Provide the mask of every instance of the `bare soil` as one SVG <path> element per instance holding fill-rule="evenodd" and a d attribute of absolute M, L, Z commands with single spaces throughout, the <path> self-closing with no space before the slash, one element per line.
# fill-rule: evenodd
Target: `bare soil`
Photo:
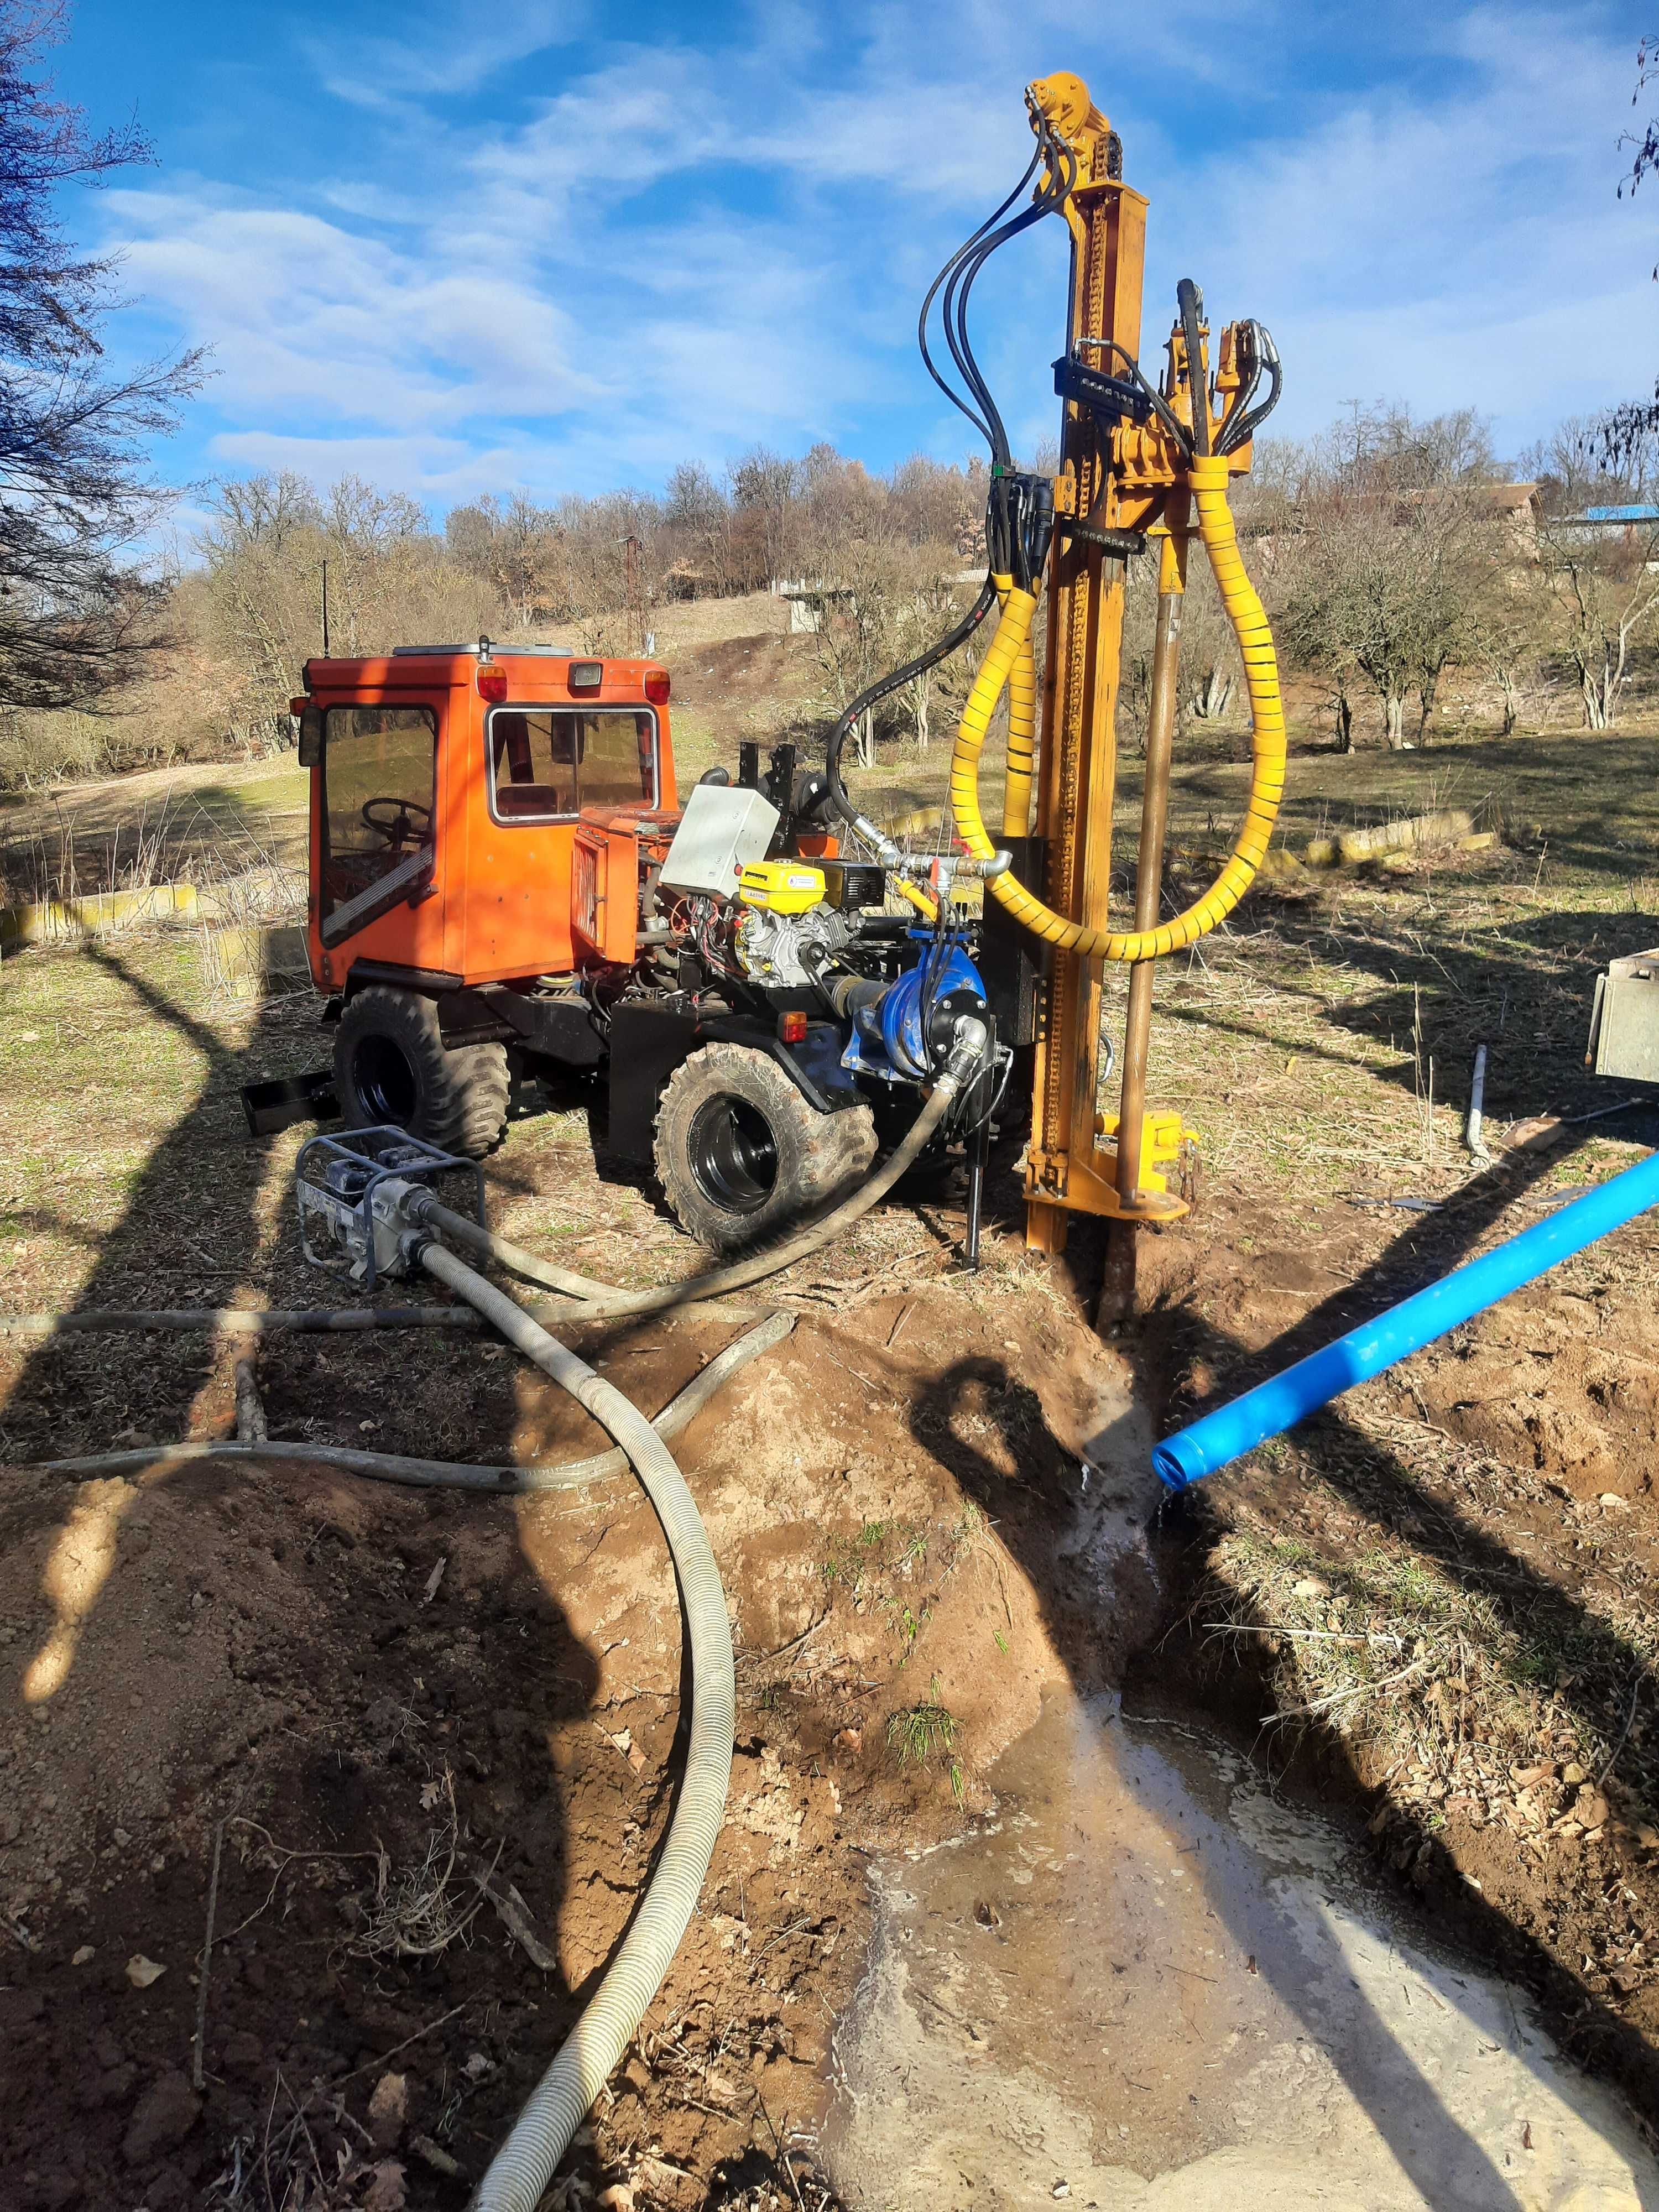
<path fill-rule="evenodd" d="M 1206 1704 L 1294 1793 L 1363 1810 L 1380 1867 L 1419 1896 L 1443 1931 L 1534 1992 L 1565 2046 L 1623 2087 L 1650 2128 L 1659 2122 L 1659 1743 L 1652 1695 L 1659 1554 L 1659 1394 L 1652 1319 L 1659 1229 L 1635 1223 L 1212 1481 L 1166 1516 L 1164 1558 L 1172 1591 L 1186 1585 L 1176 1626 L 1132 1675 L 1132 1696 Z M 1167 1394 L 1171 1426 L 1190 1408 L 1221 1401 L 1537 1219 L 1599 1175 L 1641 1157 L 1636 1147 L 1550 1119 L 1520 1123 L 1491 1168 L 1449 1162 L 1395 1188 L 1434 1194 L 1393 1203 L 1370 1162 L 1351 1162 L 1348 1194 L 1211 1180 L 1202 1219 L 1152 1245 L 1142 1283 L 1158 1318 L 1140 1339 L 1153 1387 Z M 1608 1121 L 1650 1145 L 1659 1135 L 1653 1110 Z"/>
<path fill-rule="evenodd" d="M 1653 1230 L 1635 1225 L 1163 1516 L 1133 1601 L 1106 1615 L 1076 1532 L 1082 1453 L 1134 1363 L 1143 1408 L 1169 1424 L 1291 1358 L 1632 1158 L 1655 1138 L 1651 1110 L 1579 1121 L 1611 1101 L 1581 1067 L 1590 976 L 1608 954 L 1659 941 L 1650 739 L 1620 736 L 1295 764 L 1291 829 L 1479 799 L 1503 829 L 1489 852 L 1275 887 L 1159 981 L 1154 1089 L 1200 1125 L 1206 1169 L 1199 1212 L 1143 1248 L 1143 1317 L 1106 1346 L 1085 1326 L 1072 1272 L 1022 1254 L 1012 1177 L 998 1181 L 987 1273 L 953 1273 L 958 1195 L 915 1194 L 775 1286 L 798 1328 L 699 1419 L 681 1446 L 732 1597 L 742 1705 L 731 1815 L 692 1935 L 555 2202 L 680 2208 L 826 2201 L 811 2156 L 830 2037 L 864 1957 L 869 1853 L 957 1832 L 991 1808 L 985 1771 L 1062 1678 L 1086 1692 L 1122 1675 L 1139 1711 L 1203 1710 L 1296 1791 L 1360 1815 L 1385 1880 L 1531 1990 L 1577 2055 L 1659 2118 L 1652 1938 L 1659 1857 Z M 673 1583 L 653 1518 L 629 1482 L 521 1508 L 380 1490 L 315 1468 L 210 1465 L 147 1480 L 71 1485 L 36 1465 L 66 1452 L 231 1431 L 231 1349 L 200 1339 L 85 1338 L 0 1354 L 0 2068 L 30 2090 L 0 2118 L 0 2205 L 458 2206 L 625 1927 L 672 1807 L 684 1684 Z M 314 1301 L 332 1293 L 298 1258 L 288 1190 L 298 1135 L 250 1145 L 236 1086 L 325 1057 L 310 1001 L 221 999 L 185 932 L 19 955 L 0 970 L 0 1255 L 5 1307 Z M 595 1448 L 588 1422 L 501 1350 L 468 1339 L 270 1340 L 258 1361 L 273 1435 L 473 1458 Z M 694 1264 L 649 1189 L 605 1158 L 587 1098 L 518 1117 L 489 1170 L 491 1218 L 551 1258 L 631 1284 Z M 734 1326 L 692 1316 L 572 1339 L 654 1411 Z M 1237 799 L 1229 739 L 1182 776 L 1173 896 Z M 1474 1042 L 1491 1043 L 1492 1168 L 1461 1148 L 1462 1096 Z M 215 1846 L 221 1865 L 198 2092 L 193 2042 Z M 710 710 L 749 646 L 707 643 Z M 944 753 L 877 781 L 935 796 Z M 757 700 L 784 640 L 754 623 Z"/>
<path fill-rule="evenodd" d="M 653 1516 L 630 1480 L 518 1504 L 402 1492 L 315 1468 L 212 1464 L 81 1483 L 28 1464 L 76 1449 L 232 1431 L 234 1346 L 129 1336 L 7 1348 L 0 1504 L 0 2022 L 6 2078 L 31 2085 L 0 2121 L 0 2203 L 459 2206 L 611 1955 L 647 1879 L 673 1803 L 685 1690 L 674 1582 Z M 793 1337 L 732 1384 L 681 1442 L 732 1599 L 741 1711 L 729 1814 L 700 1911 L 630 2061 L 599 2106 L 557 2202 L 693 2207 L 811 2183 L 810 2148 L 830 2035 L 863 1957 L 866 1854 L 902 1838 L 953 1832 L 988 1805 L 983 1769 L 1036 1717 L 1045 1686 L 1114 1678 L 1137 1620 L 1095 1619 L 1089 1563 L 1067 1549 L 1083 1440 L 1125 1368 L 1012 1243 L 979 1279 L 952 1274 L 950 1200 L 892 1212 L 780 1287 L 800 1314 Z M 99 1000 L 166 1005 L 157 1047 L 174 1083 L 208 1037 L 206 1083 L 170 1131 L 155 1081 L 92 1098 L 104 1160 L 147 1162 L 116 1215 L 40 1125 L 40 1102 L 13 1092 L 8 1304 L 330 1295 L 298 1259 L 285 1196 L 293 1139 L 254 1147 L 236 1126 L 232 1078 L 304 1046 L 297 1006 L 218 1012 L 244 1050 L 223 1051 L 173 939 L 130 945 L 115 975 L 80 954 L 29 956 L 8 974 L 98 1027 Z M 258 1370 L 272 1433 L 473 1458 L 582 1455 L 602 1441 L 587 1417 L 502 1349 L 466 1339 L 269 1339 Z M 691 1256 L 642 1190 L 599 1180 L 582 1114 L 524 1118 L 490 1169 L 496 1218 L 599 1268 L 622 1246 L 634 1276 Z M 649 1410 L 672 1396 L 735 1325 L 695 1313 L 571 1338 Z M 192 2074 L 214 1856 L 220 1863 L 198 2088 Z M 100 1224 L 64 1277 L 77 1207 Z"/>

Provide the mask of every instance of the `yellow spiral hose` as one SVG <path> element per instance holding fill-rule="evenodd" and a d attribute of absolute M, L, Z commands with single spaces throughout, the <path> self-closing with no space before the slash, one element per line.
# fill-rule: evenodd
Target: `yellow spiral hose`
<path fill-rule="evenodd" d="M 1030 832 L 1036 714 L 1036 672 L 1030 627 L 1028 623 L 1007 679 L 1009 709 L 1002 834 L 1005 838 L 1025 837 Z M 1012 578 L 996 578 L 1000 595 L 1005 605 Z"/>
<path fill-rule="evenodd" d="M 1239 644 L 1253 712 L 1253 773 L 1243 823 L 1229 859 L 1209 890 L 1181 915 L 1152 932 L 1090 931 L 1057 914 L 1007 872 L 990 879 L 989 890 L 1024 926 L 1060 949 L 1094 958 L 1133 962 L 1167 956 L 1214 928 L 1237 905 L 1265 857 L 1284 788 L 1286 738 L 1273 645 L 1262 605 L 1243 568 L 1226 498 L 1229 468 L 1225 455 L 1194 457 L 1188 477 L 1197 526 Z M 962 717 L 951 765 L 951 800 L 959 836 L 975 857 L 990 859 L 997 850 L 984 824 L 977 789 L 978 764 L 991 715 L 1003 687 L 1031 654 L 1030 632 L 1036 597 L 998 578 L 1003 611 Z M 1010 773 L 1005 820 L 1015 791 L 1015 752 L 1011 697 Z M 1029 805 L 1030 745 L 1025 750 L 1026 796 Z"/>

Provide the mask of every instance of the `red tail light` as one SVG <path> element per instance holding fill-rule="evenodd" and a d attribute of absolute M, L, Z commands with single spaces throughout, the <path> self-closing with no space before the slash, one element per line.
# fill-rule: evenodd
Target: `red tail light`
<path fill-rule="evenodd" d="M 508 687 L 507 672 L 501 668 L 481 666 L 477 672 L 477 686 L 479 696 L 487 702 L 498 703 L 506 701 Z"/>
<path fill-rule="evenodd" d="M 644 683 L 645 696 L 648 702 L 656 705 L 666 704 L 670 699 L 671 682 L 669 672 L 662 669 L 651 669 L 646 673 Z"/>
<path fill-rule="evenodd" d="M 779 1032 L 781 1041 L 787 1044 L 799 1044 L 805 1041 L 808 1034 L 808 1016 L 805 1011 L 787 1011 L 781 1014 L 779 1020 Z"/>

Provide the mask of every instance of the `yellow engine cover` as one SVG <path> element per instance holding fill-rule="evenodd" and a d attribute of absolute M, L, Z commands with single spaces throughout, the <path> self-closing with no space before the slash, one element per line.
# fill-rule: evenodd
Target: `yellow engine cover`
<path fill-rule="evenodd" d="M 781 859 L 750 863 L 741 871 L 738 896 L 750 907 L 782 915 L 801 915 L 823 902 L 827 883 L 823 871 L 798 860 Z"/>

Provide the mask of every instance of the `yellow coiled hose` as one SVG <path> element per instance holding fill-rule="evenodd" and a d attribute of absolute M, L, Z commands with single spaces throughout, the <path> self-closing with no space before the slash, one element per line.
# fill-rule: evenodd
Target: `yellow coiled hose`
<path fill-rule="evenodd" d="M 1009 710 L 1002 835 L 1006 837 L 1024 837 L 1030 833 L 1036 714 L 1036 674 L 1030 626 L 1028 621 L 1008 677 Z M 1012 578 L 995 579 L 1003 605 L 1012 586 Z"/>
<path fill-rule="evenodd" d="M 1214 928 L 1237 905 L 1265 857 L 1285 786 L 1286 739 L 1273 644 L 1261 601 L 1244 569 L 1226 499 L 1229 469 L 1225 455 L 1194 457 L 1188 477 L 1196 524 L 1241 650 L 1253 715 L 1253 774 L 1243 824 L 1226 863 L 1209 891 L 1181 915 L 1152 932 L 1090 931 L 1057 914 L 1007 872 L 989 879 L 989 890 L 1024 926 L 1060 949 L 1095 958 L 1133 962 L 1167 956 Z M 1035 596 L 999 577 L 1003 613 L 963 714 L 951 765 L 951 799 L 958 834 L 972 855 L 989 860 L 997 851 L 982 819 L 977 786 L 979 761 L 992 713 L 1005 684 L 1011 684 L 1011 728 L 1005 835 L 1024 832 L 1009 829 L 1006 817 L 1017 809 L 1020 774 L 1028 808 L 1030 770 L 1029 735 L 1018 766 L 1012 724 L 1020 697 L 1012 672 L 1030 664 Z"/>

